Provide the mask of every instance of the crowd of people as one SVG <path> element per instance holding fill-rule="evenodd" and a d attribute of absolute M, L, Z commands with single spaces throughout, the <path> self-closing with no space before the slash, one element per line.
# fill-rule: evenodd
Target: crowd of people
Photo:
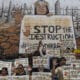
<path fill-rule="evenodd" d="M 28 56 L 29 60 L 29 66 L 27 70 L 22 64 L 20 64 L 15 68 L 14 66 L 12 69 L 12 73 L 11 71 L 12 75 L 19 76 L 23 75 L 27 75 L 27 72 L 31 77 L 32 75 L 32 73 L 35 72 L 51 72 L 52 74 L 51 78 L 52 76 L 52 80 L 64 80 L 63 77 L 63 70 L 62 66 L 66 65 L 66 58 L 65 57 L 57 58 L 59 57 L 54 57 L 50 58 L 50 65 L 49 63 L 50 67 L 49 69 L 44 67 L 43 65 L 38 66 L 40 67 L 34 68 L 33 67 L 33 62 L 32 64 L 33 60 L 33 56 L 42 56 L 42 58 L 45 54 L 46 56 L 46 50 L 44 46 L 41 45 L 43 45 L 41 41 L 40 40 L 39 45 L 37 49 L 37 51 L 36 51 L 31 55 Z M 39 0 L 35 2 L 34 10 L 34 14 L 37 15 L 45 15 L 50 16 L 54 14 L 50 13 L 49 9 L 49 5 L 47 1 L 43 0 Z M 8 76 L 8 69 L 5 67 L 3 67 L 0 71 L 0 76 Z M 0 54 L 3 53 L 3 50 L 1 46 L 0 53 Z M 19 57 L 24 57 L 24 55 L 20 56 L 19 54 Z M 41 50 L 42 48 L 42 52 Z"/>
<path fill-rule="evenodd" d="M 12 66 L 11 71 L 11 75 L 14 76 L 19 76 L 28 75 L 33 76 L 31 75 L 35 72 L 42 72 L 46 73 L 44 72 L 49 73 L 47 72 L 51 73 L 52 77 L 51 75 L 52 79 L 53 80 L 63 80 L 63 66 L 66 65 L 66 59 L 63 57 L 59 58 L 57 57 L 53 57 L 49 59 L 49 64 L 47 65 L 50 65 L 49 68 L 45 68 L 45 66 L 41 64 L 37 67 L 36 68 L 32 66 L 29 66 L 34 64 L 32 63 L 30 63 L 30 65 L 25 67 L 25 66 L 22 65 L 24 64 L 18 64 L 17 67 L 16 67 L 12 65 L 11 68 Z M 7 67 L 3 67 L 0 71 L 0 76 L 9 76 L 9 72 Z"/>

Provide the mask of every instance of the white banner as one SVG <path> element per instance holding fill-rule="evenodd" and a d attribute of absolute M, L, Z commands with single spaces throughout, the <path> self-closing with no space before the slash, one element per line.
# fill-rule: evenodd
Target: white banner
<path fill-rule="evenodd" d="M 38 66 L 43 65 L 45 67 L 49 67 L 49 58 L 47 57 L 33 57 L 33 67 L 40 67 Z"/>
<path fill-rule="evenodd" d="M 29 80 L 29 75 L 25 75 L 27 76 L 18 76 L 12 77 L 12 80 Z"/>
<path fill-rule="evenodd" d="M 18 58 L 20 59 L 16 59 L 14 63 L 15 67 L 16 67 L 20 64 L 21 64 L 25 67 L 27 67 L 29 65 L 28 58 Z"/>
<path fill-rule="evenodd" d="M 32 16 L 31 15 L 29 16 L 24 16 L 23 20 L 22 21 L 21 32 L 20 36 L 20 40 L 19 53 L 33 53 L 37 50 L 40 50 L 42 46 L 42 49 L 45 49 L 46 55 L 53 56 L 55 52 L 55 55 L 57 50 L 58 48 L 58 52 L 60 55 L 60 49 L 64 47 L 66 49 L 67 47 L 72 48 L 76 48 L 76 44 L 74 35 L 74 31 L 73 27 L 72 18 L 71 16 L 53 16 L 49 17 L 45 16 L 34 16 L 36 15 Z"/>
<path fill-rule="evenodd" d="M 32 73 L 35 75 L 32 75 L 32 80 L 52 80 L 51 77 L 51 73 L 47 73 L 39 72 L 37 73 Z"/>
<path fill-rule="evenodd" d="M 5 77 L 1 76 L 0 75 L 0 80 L 12 80 L 12 77 L 11 77 L 3 76 Z"/>

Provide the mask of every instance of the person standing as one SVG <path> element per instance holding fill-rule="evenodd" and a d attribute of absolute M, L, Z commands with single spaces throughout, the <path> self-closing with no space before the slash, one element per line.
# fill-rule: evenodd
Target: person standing
<path fill-rule="evenodd" d="M 53 80 L 64 80 L 63 69 L 64 71 L 63 67 L 66 63 L 66 59 L 63 57 L 59 58 L 54 58 L 52 59 L 52 63 L 50 64 L 51 66 L 52 79 Z"/>
<path fill-rule="evenodd" d="M 56 67 L 55 71 L 56 76 L 57 74 L 58 80 L 64 80 L 63 70 L 63 66 L 66 65 L 66 61 L 65 57 L 61 57 L 59 60 L 59 64 L 57 68 Z"/>

